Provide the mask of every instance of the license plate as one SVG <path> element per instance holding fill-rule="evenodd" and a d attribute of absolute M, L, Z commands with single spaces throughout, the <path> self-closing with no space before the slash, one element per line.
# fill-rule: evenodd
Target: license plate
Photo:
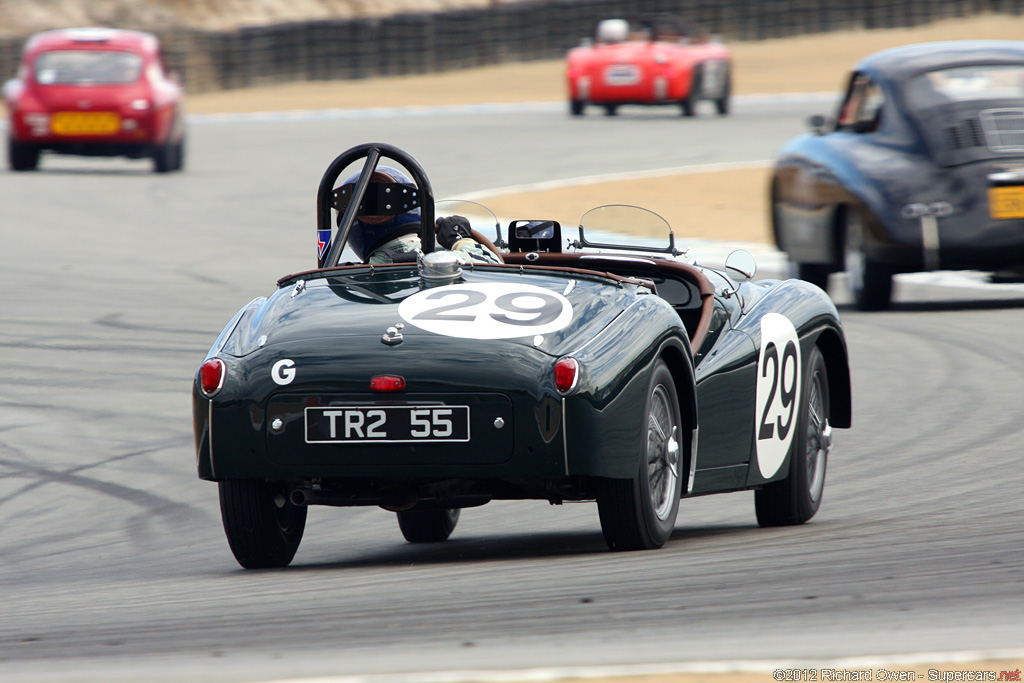
<path fill-rule="evenodd" d="M 640 71 L 635 65 L 615 65 L 608 67 L 605 71 L 604 78 L 605 84 L 612 86 L 625 86 L 638 84 L 640 80 Z"/>
<path fill-rule="evenodd" d="M 1024 218 L 1024 186 L 1002 186 L 988 188 L 990 217 L 994 219 L 1007 219 Z"/>
<path fill-rule="evenodd" d="M 118 114 L 113 112 L 60 112 L 53 114 L 51 120 L 51 128 L 54 134 L 71 136 L 76 135 L 111 135 L 117 133 L 120 128 L 120 118 Z"/>
<path fill-rule="evenodd" d="M 433 405 L 409 406 L 377 406 L 351 406 L 307 407 L 305 411 L 306 443 L 384 443 L 469 442 L 469 406 Z"/>

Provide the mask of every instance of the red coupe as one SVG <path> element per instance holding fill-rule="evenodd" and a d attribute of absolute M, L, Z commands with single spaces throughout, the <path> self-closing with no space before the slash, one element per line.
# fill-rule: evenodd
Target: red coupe
<path fill-rule="evenodd" d="M 598 23 L 595 39 L 569 51 L 567 61 L 570 113 L 576 116 L 583 115 L 587 103 L 602 106 L 607 115 L 616 115 L 619 105 L 679 105 L 684 116 L 695 116 L 699 100 L 712 100 L 720 116 L 728 113 L 731 90 L 731 56 L 729 50 L 721 43 L 688 29 L 675 20 L 662 17 L 635 19 L 607 19 Z"/>
<path fill-rule="evenodd" d="M 179 171 L 183 166 L 185 134 L 181 86 L 166 72 L 158 41 L 152 34 L 135 31 L 94 28 L 45 31 L 34 36 L 26 43 L 17 77 L 3 85 L 3 98 L 9 110 L 8 164 L 15 172 L 36 170 L 42 151 L 89 156 L 125 156 L 131 158 L 152 158 L 155 172 Z"/>

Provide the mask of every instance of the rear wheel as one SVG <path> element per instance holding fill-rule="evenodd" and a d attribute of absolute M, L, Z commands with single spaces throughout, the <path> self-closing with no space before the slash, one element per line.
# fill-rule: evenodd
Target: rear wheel
<path fill-rule="evenodd" d="M 718 115 L 723 116 L 729 114 L 731 94 L 731 75 L 727 72 L 720 97 L 715 99 L 715 103 Z"/>
<path fill-rule="evenodd" d="M 864 226 L 862 217 L 855 209 L 847 209 L 844 214 L 844 227 L 845 241 L 844 262 L 850 289 L 856 308 L 863 311 L 872 311 L 883 310 L 889 307 L 891 301 L 893 272 L 890 268 L 874 261 L 866 254 L 864 243 Z"/>
<path fill-rule="evenodd" d="M 167 173 L 175 169 L 175 148 L 173 144 L 169 142 L 157 147 L 153 156 L 153 170 L 157 173 Z"/>
<path fill-rule="evenodd" d="M 570 100 L 569 105 L 570 114 L 573 116 L 580 116 L 584 114 L 585 107 L 585 103 L 581 100 Z"/>
<path fill-rule="evenodd" d="M 37 146 L 26 143 L 20 143 L 9 137 L 8 142 L 8 160 L 10 169 L 14 171 L 32 171 L 37 169 L 40 156 L 40 150 Z"/>
<path fill-rule="evenodd" d="M 449 537 L 456 525 L 460 515 L 460 509 L 425 510 L 409 510 L 397 512 L 398 523 L 404 538 L 410 543 L 432 543 L 444 541 Z"/>
<path fill-rule="evenodd" d="M 288 499 L 287 485 L 283 482 L 270 482 L 254 480 L 229 480 L 218 483 L 223 524 L 230 547 L 238 563 L 245 568 L 274 568 L 287 566 L 293 558 L 302 538 L 307 514 L 307 507 L 293 505 Z"/>
<path fill-rule="evenodd" d="M 604 105 L 605 115 L 608 116 L 615 116 L 617 113 L 618 105 L 612 104 Z"/>
<path fill-rule="evenodd" d="M 607 545 L 613 550 L 634 550 L 659 548 L 667 541 L 675 525 L 681 492 L 681 478 L 682 456 L 680 444 L 680 412 L 677 394 L 671 373 L 664 361 L 658 359 L 650 381 L 640 448 L 639 471 L 633 479 L 602 479 L 597 492 L 597 500 L 602 529 Z"/>
<path fill-rule="evenodd" d="M 178 171 L 183 170 L 185 162 L 185 140 L 184 137 L 176 143 L 174 155 L 175 159 L 175 166 L 173 170 Z"/>
<path fill-rule="evenodd" d="M 695 117 L 702 89 L 702 79 L 700 67 L 694 67 L 690 90 L 687 97 L 681 101 L 681 112 L 684 117 Z"/>
<path fill-rule="evenodd" d="M 804 375 L 805 379 L 797 429 L 789 452 L 789 475 L 783 480 L 770 483 L 755 492 L 755 510 L 759 525 L 763 527 L 801 524 L 812 518 L 819 508 L 823 491 L 828 456 L 832 447 L 831 427 L 828 422 L 829 406 L 829 388 L 827 371 L 821 352 L 815 346 L 808 356 Z"/>
<path fill-rule="evenodd" d="M 164 144 L 157 147 L 153 156 L 153 163 L 154 171 L 158 173 L 164 173 L 181 170 L 184 163 L 184 137 L 176 142 L 169 141 Z"/>

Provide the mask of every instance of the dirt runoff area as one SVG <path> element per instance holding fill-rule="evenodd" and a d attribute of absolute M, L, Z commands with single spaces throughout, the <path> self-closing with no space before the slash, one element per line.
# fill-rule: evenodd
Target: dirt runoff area
<path fill-rule="evenodd" d="M 773 681 L 980 681 L 1018 680 L 1024 659 L 1008 660 L 990 660 L 967 663 L 959 662 L 951 664 L 901 664 L 896 661 L 868 664 L 843 662 L 808 666 L 806 662 L 797 666 L 777 669 L 766 669 L 759 673 L 741 672 L 723 673 L 629 676 L 602 678 L 600 683 L 769 683 Z M 566 681 L 582 679 L 560 679 Z"/>
<path fill-rule="evenodd" d="M 565 97 L 562 60 L 492 66 L 433 75 L 396 77 L 311 84 L 301 83 L 264 88 L 197 95 L 188 100 L 188 111 L 202 113 L 452 104 L 488 102 L 563 101 Z M 726 169 L 704 174 L 669 175 L 661 178 L 586 185 L 481 200 L 501 215 L 535 215 L 565 220 L 572 226 L 579 216 L 565 214 L 576 207 L 618 202 L 652 206 L 646 199 L 676 195 L 677 214 L 670 208 L 663 212 L 684 245 L 686 237 L 771 243 L 767 197 L 770 166 L 755 168 Z M 952 19 L 910 29 L 842 32 L 775 40 L 732 43 L 736 94 L 815 92 L 839 92 L 851 67 L 861 58 L 881 49 L 917 42 L 964 39 L 1020 39 L 1024 34 L 1024 16 L 983 15 L 968 18 Z"/>

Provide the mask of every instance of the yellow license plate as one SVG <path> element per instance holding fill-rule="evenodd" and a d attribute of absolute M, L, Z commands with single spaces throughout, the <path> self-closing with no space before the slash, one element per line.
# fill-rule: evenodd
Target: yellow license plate
<path fill-rule="evenodd" d="M 76 135 L 111 135 L 117 133 L 120 128 L 120 118 L 118 114 L 113 112 L 60 112 L 53 114 L 51 120 L 51 128 L 54 134 L 71 136 Z"/>
<path fill-rule="evenodd" d="M 1024 186 L 1003 186 L 988 188 L 990 215 L 992 219 L 1007 219 L 1024 218 Z"/>

